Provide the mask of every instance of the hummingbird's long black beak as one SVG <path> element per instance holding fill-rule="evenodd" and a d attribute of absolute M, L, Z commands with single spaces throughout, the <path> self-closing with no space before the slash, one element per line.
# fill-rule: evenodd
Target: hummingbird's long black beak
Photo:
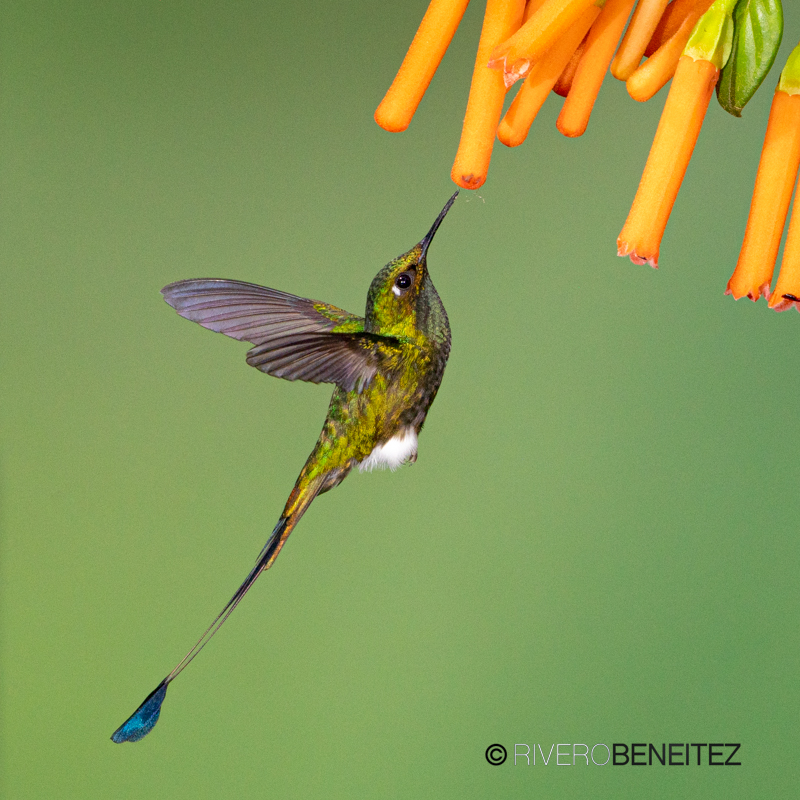
<path fill-rule="evenodd" d="M 459 193 L 457 190 L 448 201 L 440 213 L 429 231 L 421 242 L 421 253 L 419 259 L 420 262 L 425 260 L 427 251 L 442 221 L 453 204 Z"/>

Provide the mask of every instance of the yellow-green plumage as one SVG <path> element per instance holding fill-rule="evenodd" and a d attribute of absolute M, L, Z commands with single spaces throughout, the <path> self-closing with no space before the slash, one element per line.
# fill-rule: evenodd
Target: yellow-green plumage
<path fill-rule="evenodd" d="M 346 391 L 338 386 L 334 391 L 322 433 L 300 476 L 294 493 L 284 512 L 287 516 L 308 491 L 322 492 L 338 484 L 354 466 L 363 462 L 377 446 L 387 442 L 408 427 L 418 434 L 440 384 L 450 347 L 450 329 L 445 310 L 428 274 L 425 259 L 421 257 L 422 245 L 418 245 L 409 252 L 389 263 L 375 278 L 369 293 L 365 320 L 361 322 L 362 330 L 382 338 L 370 343 L 379 365 L 377 373 L 365 388 Z M 394 290 L 397 275 L 415 273 L 415 282 L 401 297 Z M 334 332 L 355 332 L 357 322 L 349 320 L 334 327 Z"/>
<path fill-rule="evenodd" d="M 448 202 L 423 241 L 384 267 L 372 280 L 363 319 L 328 304 L 237 281 L 193 280 L 171 284 L 162 290 L 166 300 L 181 315 L 208 328 L 253 344 L 246 361 L 266 373 L 292 380 L 331 383 L 335 385 L 324 427 L 254 568 L 197 644 L 111 738 L 114 742 L 138 741 L 155 726 L 168 684 L 186 667 L 224 622 L 259 575 L 271 566 L 289 535 L 315 497 L 339 484 L 354 467 L 394 466 L 416 459 L 417 436 L 441 383 L 450 348 L 450 328 L 445 309 L 428 274 L 426 258 L 428 247 L 457 193 Z"/>

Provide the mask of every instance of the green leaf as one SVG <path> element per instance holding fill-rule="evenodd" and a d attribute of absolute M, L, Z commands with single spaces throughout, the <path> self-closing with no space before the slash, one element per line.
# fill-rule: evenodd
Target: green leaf
<path fill-rule="evenodd" d="M 781 41 L 783 29 L 783 16 L 781 0 L 739 0 L 734 12 L 734 30 L 731 54 L 723 69 L 717 85 L 717 94 L 720 105 L 731 114 L 738 117 L 746 104 L 753 96 L 772 66 Z"/>

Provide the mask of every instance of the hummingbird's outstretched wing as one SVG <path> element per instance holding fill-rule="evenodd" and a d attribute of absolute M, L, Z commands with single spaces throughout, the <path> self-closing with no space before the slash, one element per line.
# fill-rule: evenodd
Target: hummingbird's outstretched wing
<path fill-rule="evenodd" d="M 395 339 L 364 332 L 364 319 L 334 306 L 246 282 L 210 279 L 173 282 L 161 290 L 167 303 L 181 315 L 207 328 L 255 345 L 247 354 L 247 363 L 271 375 L 291 380 L 303 380 L 315 383 L 335 383 L 347 391 L 366 386 L 378 370 L 378 344 L 397 344 Z"/>

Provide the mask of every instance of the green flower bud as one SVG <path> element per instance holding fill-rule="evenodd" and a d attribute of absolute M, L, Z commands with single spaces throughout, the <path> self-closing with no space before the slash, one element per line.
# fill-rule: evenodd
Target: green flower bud
<path fill-rule="evenodd" d="M 777 87 L 777 91 L 781 91 L 791 95 L 800 94 L 800 43 L 791 53 L 783 70 Z"/>
<path fill-rule="evenodd" d="M 738 0 L 716 0 L 713 4 L 698 22 L 694 29 L 683 53 L 696 60 L 704 60 L 708 61 L 721 70 L 728 59 L 731 50 L 734 28 L 732 14 Z"/>

